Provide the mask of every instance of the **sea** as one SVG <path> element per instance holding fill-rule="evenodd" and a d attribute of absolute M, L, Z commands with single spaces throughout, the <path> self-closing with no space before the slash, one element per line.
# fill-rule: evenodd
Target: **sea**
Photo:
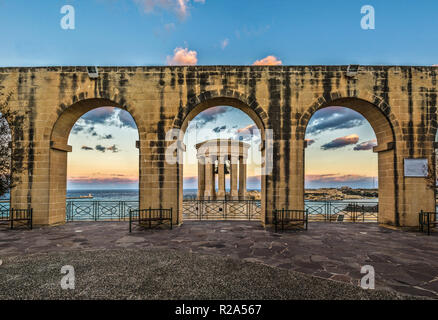
<path fill-rule="evenodd" d="M 67 200 L 82 201 L 80 200 L 87 201 L 93 200 L 100 201 L 138 201 L 139 197 L 139 193 L 138 189 L 77 189 L 73 190 L 67 190 Z M 183 197 L 186 199 L 191 199 L 196 198 L 197 194 L 197 189 L 183 189 Z M 371 199 L 363 199 L 345 200 L 335 201 L 338 202 L 342 202 L 349 203 L 354 202 L 358 203 L 363 202 L 370 203 L 378 203 L 378 198 L 373 198 Z M 5 201 L 9 199 L 9 194 L 6 194 L 0 197 L 0 201 Z M 312 202 L 313 204 L 317 204 L 318 201 L 307 201 L 306 199 L 306 203 Z M 80 198 L 88 195 L 92 195 L 92 198 Z M 261 190 L 253 189 L 257 191 Z M 322 200 L 320 203 L 323 204 Z"/>
<path fill-rule="evenodd" d="M 139 197 L 138 189 L 109 189 L 101 190 L 91 189 L 89 190 L 83 189 L 79 190 L 67 190 L 67 198 L 75 198 L 74 201 L 81 200 L 112 201 L 138 201 Z M 361 199 L 347 200 L 335 201 L 338 202 L 345 202 L 347 203 L 352 202 L 361 203 L 359 202 L 374 203 L 378 204 L 378 198 L 374 198 L 372 199 Z M 183 197 L 188 199 L 196 197 L 197 193 L 197 189 L 183 189 Z M 81 197 L 90 195 L 90 194 L 94 197 L 91 199 L 83 198 L 85 199 L 77 199 Z M 311 202 L 316 204 L 316 201 Z"/>

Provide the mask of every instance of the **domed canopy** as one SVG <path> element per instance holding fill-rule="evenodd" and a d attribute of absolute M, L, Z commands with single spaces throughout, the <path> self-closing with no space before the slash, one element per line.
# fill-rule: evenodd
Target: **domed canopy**
<path fill-rule="evenodd" d="M 203 157 L 212 156 L 216 156 L 219 158 L 223 158 L 227 156 L 236 157 L 242 157 L 247 160 L 248 152 L 249 147 L 250 149 L 250 144 L 244 142 L 231 139 L 212 139 L 196 144 L 197 154 L 198 158 Z"/>

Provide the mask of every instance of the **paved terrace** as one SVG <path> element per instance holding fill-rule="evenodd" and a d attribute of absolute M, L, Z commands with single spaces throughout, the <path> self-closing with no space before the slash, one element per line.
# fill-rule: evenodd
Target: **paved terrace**
<path fill-rule="evenodd" d="M 352 284 L 357 286 L 361 277 L 360 270 L 362 265 L 372 265 L 376 272 L 376 287 L 383 290 L 438 299 L 438 233 L 429 236 L 419 233 L 384 229 L 375 224 L 321 223 L 310 223 L 308 231 L 299 231 L 277 234 L 262 228 L 258 223 L 252 222 L 187 222 L 180 227 L 173 230 L 146 230 L 136 229 L 129 235 L 127 222 L 76 222 L 57 227 L 14 231 L 0 229 L 0 257 L 4 262 L 0 269 L 4 271 L 8 264 L 21 261 L 28 264 L 32 263 L 31 254 L 37 254 L 35 260 L 36 266 L 41 266 L 44 261 L 53 261 L 55 255 L 73 251 L 76 256 L 97 250 L 81 258 L 90 260 L 106 254 L 111 257 L 111 252 L 126 252 L 126 256 L 136 257 L 135 250 L 151 253 L 151 257 L 157 258 L 156 251 L 168 252 L 181 257 L 182 261 L 192 261 L 196 257 L 229 258 L 236 263 L 251 263 L 263 267 L 270 266 L 282 272 L 298 271 L 305 274 Z M 260 274 L 272 274 L 273 268 Z M 160 260 L 169 255 L 162 254 Z M 147 263 L 143 261 L 143 265 L 147 268 Z M 309 277 L 304 282 L 310 282 Z M 106 249 L 120 249 L 114 251 Z M 190 254 L 192 258 L 184 256 Z M 295 277 L 301 277 L 295 273 Z"/>

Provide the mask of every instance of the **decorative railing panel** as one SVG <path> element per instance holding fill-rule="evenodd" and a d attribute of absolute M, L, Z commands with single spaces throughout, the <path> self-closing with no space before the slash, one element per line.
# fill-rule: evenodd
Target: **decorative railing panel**
<path fill-rule="evenodd" d="M 374 202 L 335 202 L 327 201 L 323 202 L 315 201 L 306 201 L 305 206 L 309 214 L 309 221 L 324 221 L 363 222 L 377 222 L 378 212 L 378 203 Z"/>
<path fill-rule="evenodd" d="M 66 220 L 69 221 L 129 221 L 129 209 L 138 209 L 139 207 L 138 201 L 80 201 L 67 201 L 66 206 Z"/>
<path fill-rule="evenodd" d="M 189 200 L 185 199 L 183 202 L 183 216 L 184 220 L 261 220 L 261 205 L 260 200 Z"/>
<path fill-rule="evenodd" d="M 10 200 L 0 200 L 0 215 L 2 215 L 4 213 L 8 215 L 9 215 L 10 205 Z"/>

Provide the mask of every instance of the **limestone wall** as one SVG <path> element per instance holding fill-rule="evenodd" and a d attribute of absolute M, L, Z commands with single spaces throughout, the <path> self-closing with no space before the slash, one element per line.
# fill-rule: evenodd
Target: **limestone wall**
<path fill-rule="evenodd" d="M 251 116 L 263 132 L 270 128 L 273 133 L 273 170 L 263 181 L 264 221 L 269 223 L 273 208 L 301 209 L 304 204 L 304 133 L 308 120 L 317 109 L 332 105 L 347 106 L 363 114 L 374 128 L 378 140 L 380 213 L 379 218 L 382 223 L 400 226 L 416 226 L 419 209 L 434 211 L 435 207 L 434 190 L 425 178 L 405 178 L 403 174 L 403 158 L 426 158 L 434 164 L 434 142 L 437 124 L 436 112 L 437 102 L 437 67 L 361 67 L 356 77 L 346 77 L 347 66 L 197 66 L 192 67 L 100 67 L 98 80 L 90 79 L 84 67 L 0 68 L 0 111 L 7 115 L 13 134 L 13 170 L 18 181 L 11 194 L 12 206 L 17 208 L 34 207 L 35 224 L 48 225 L 64 223 L 65 205 L 67 139 L 70 129 L 81 115 L 94 108 L 102 106 L 114 106 L 123 108 L 130 112 L 138 125 L 140 141 L 140 206 L 145 207 L 173 207 L 179 214 L 175 222 L 182 223 L 182 166 L 165 162 L 165 150 L 173 142 L 164 142 L 166 134 L 171 128 L 185 128 L 189 120 L 208 107 L 224 104 L 240 108 Z M 435 167 L 431 165 L 431 180 L 435 175 Z"/>

